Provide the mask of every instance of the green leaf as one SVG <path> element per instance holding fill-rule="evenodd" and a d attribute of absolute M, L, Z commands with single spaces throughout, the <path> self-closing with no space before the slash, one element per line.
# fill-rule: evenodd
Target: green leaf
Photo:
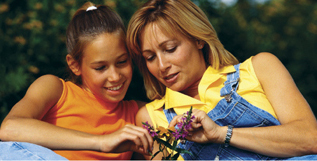
<path fill-rule="evenodd" d="M 180 153 L 177 153 L 173 156 L 172 156 L 171 160 L 177 160 L 178 156 L 179 158 Z"/>
<path fill-rule="evenodd" d="M 169 143 L 161 139 L 157 139 L 157 142 L 161 144 L 160 145 L 162 144 L 171 149 L 173 148 Z"/>
<path fill-rule="evenodd" d="M 177 151 L 179 153 L 186 153 L 191 155 L 192 156 L 194 155 L 189 151 L 184 149 L 178 148 L 174 151 Z"/>
<path fill-rule="evenodd" d="M 159 151 L 157 151 L 153 156 L 152 153 L 150 153 L 152 157 L 151 156 L 151 160 L 159 153 L 161 152 Z"/>
<path fill-rule="evenodd" d="M 177 140 L 174 140 L 173 143 L 172 150 L 176 150 L 175 149 L 177 145 Z"/>

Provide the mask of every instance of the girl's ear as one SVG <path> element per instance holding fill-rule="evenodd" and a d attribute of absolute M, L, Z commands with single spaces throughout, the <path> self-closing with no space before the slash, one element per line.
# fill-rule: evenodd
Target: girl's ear
<path fill-rule="evenodd" d="M 204 47 L 205 43 L 205 42 L 201 40 L 197 40 L 196 43 L 198 49 L 202 49 Z"/>
<path fill-rule="evenodd" d="M 80 76 L 81 74 L 80 65 L 78 63 L 71 55 L 67 54 L 66 59 L 67 63 L 69 67 L 75 75 Z"/>

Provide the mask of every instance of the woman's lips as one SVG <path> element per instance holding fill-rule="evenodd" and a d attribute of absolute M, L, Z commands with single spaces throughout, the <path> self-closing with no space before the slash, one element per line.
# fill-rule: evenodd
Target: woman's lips
<path fill-rule="evenodd" d="M 174 73 L 176 74 L 171 74 L 165 77 L 164 76 L 164 80 L 168 83 L 171 83 L 175 81 L 177 78 L 179 73 Z"/>

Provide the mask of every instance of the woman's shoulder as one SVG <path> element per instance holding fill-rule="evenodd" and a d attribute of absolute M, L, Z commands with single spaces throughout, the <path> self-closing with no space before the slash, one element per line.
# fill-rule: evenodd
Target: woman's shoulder
<path fill-rule="evenodd" d="M 259 70 L 266 70 L 267 68 L 271 68 L 280 63 L 278 58 L 274 55 L 272 53 L 266 52 L 262 52 L 260 53 L 259 53 L 254 56 L 252 56 L 241 63 L 240 68 L 240 70 L 249 72 L 248 73 L 248 75 L 252 75 L 257 77 L 258 74 L 255 73 L 265 72 Z"/>
<path fill-rule="evenodd" d="M 259 53 L 256 55 L 252 57 L 252 64 L 255 65 L 261 64 L 263 65 L 270 64 L 270 61 L 272 64 L 272 60 L 274 64 L 274 61 L 279 61 L 277 57 L 273 54 L 268 52 L 262 52 L 260 53 Z"/>
<path fill-rule="evenodd" d="M 241 65 L 246 66 L 246 65 L 250 65 L 250 63 L 255 64 L 263 63 L 267 63 L 268 61 L 277 60 L 279 59 L 273 54 L 268 52 L 261 52 L 255 55 L 250 57 L 243 62 L 242 61 Z"/>
<path fill-rule="evenodd" d="M 147 121 L 152 125 L 154 124 L 152 123 L 150 115 L 145 105 L 141 107 L 138 111 L 136 115 L 136 125 L 141 126 L 142 126 L 142 123 Z"/>
<path fill-rule="evenodd" d="M 252 65 L 257 76 L 258 77 L 260 77 L 262 75 L 268 75 L 273 72 L 277 72 L 283 68 L 284 68 L 284 66 L 281 62 L 274 54 L 267 52 L 262 52 L 252 57 Z"/>

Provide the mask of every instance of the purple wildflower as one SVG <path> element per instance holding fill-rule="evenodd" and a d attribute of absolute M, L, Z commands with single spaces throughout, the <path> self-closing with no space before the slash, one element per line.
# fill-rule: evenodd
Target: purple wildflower
<path fill-rule="evenodd" d="M 187 115 L 186 117 L 182 117 L 182 121 L 178 123 L 177 123 L 176 127 L 177 125 L 177 129 L 174 133 L 173 131 L 173 134 L 176 140 L 181 139 L 185 139 L 189 133 L 188 130 L 192 128 L 191 122 L 193 121 L 191 120 L 195 118 L 195 116 L 191 116 L 191 109 L 190 112 L 188 110 Z"/>
<path fill-rule="evenodd" d="M 143 126 L 142 124 L 143 128 L 147 129 L 148 133 L 152 136 L 150 137 L 154 137 L 158 135 L 155 131 L 153 127 L 148 123 L 148 122 L 147 120 L 144 124 L 143 122 Z"/>

